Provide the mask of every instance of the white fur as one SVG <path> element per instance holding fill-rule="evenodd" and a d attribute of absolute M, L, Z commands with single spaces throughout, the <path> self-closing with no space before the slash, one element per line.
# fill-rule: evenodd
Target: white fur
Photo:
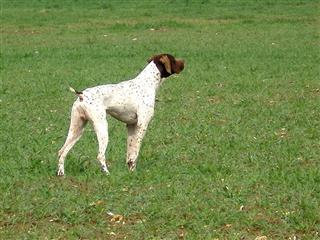
<path fill-rule="evenodd" d="M 149 123 L 154 114 L 154 110 L 156 91 L 163 80 L 160 76 L 160 73 L 155 63 L 152 60 L 136 78 L 116 84 L 111 84 L 98 86 L 86 89 L 79 95 L 72 87 L 70 90 L 78 94 L 78 99 L 74 102 L 71 113 L 71 119 L 70 126 L 67 138 L 63 146 L 59 152 L 59 159 L 57 175 L 61 176 L 64 175 L 64 163 L 66 156 L 70 150 L 82 135 L 85 125 L 88 120 L 92 123 L 98 139 L 99 147 L 99 152 L 97 157 L 100 163 L 102 172 L 109 173 L 105 160 L 105 153 L 108 143 L 108 125 L 106 119 L 106 113 L 127 124 L 128 135 L 127 142 L 127 154 L 126 161 L 131 172 L 135 169 L 141 143 L 147 129 Z"/>

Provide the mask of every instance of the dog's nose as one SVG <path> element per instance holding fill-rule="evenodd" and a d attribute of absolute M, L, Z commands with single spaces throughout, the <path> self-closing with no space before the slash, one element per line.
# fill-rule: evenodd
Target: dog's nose
<path fill-rule="evenodd" d="M 179 59 L 177 60 L 179 63 L 180 67 L 180 71 L 182 71 L 184 69 L 185 61 L 183 59 Z"/>

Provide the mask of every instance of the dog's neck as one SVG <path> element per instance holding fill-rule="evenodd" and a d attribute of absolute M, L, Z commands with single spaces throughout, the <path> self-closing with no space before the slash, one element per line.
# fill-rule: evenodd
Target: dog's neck
<path fill-rule="evenodd" d="M 161 74 L 158 68 L 154 62 L 152 60 L 140 73 L 136 78 L 138 82 L 139 81 L 142 84 L 152 85 L 156 90 L 166 78 L 161 78 Z"/>

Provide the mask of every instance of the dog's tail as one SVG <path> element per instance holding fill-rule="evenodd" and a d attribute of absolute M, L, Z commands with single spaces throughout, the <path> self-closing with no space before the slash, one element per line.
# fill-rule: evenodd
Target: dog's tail
<path fill-rule="evenodd" d="M 79 97 L 80 101 L 84 100 L 83 99 L 83 92 L 82 91 L 78 91 L 73 88 L 70 86 L 69 85 L 69 90 L 74 93 Z"/>

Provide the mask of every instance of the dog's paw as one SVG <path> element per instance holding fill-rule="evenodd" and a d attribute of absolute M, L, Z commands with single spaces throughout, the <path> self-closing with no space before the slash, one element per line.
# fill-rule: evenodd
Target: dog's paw
<path fill-rule="evenodd" d="M 105 175 L 110 175 L 110 173 L 107 167 L 106 166 L 102 166 L 101 169 L 102 173 L 107 174 Z"/>
<path fill-rule="evenodd" d="M 56 175 L 60 177 L 64 176 L 64 171 L 60 169 L 56 172 Z"/>
<path fill-rule="evenodd" d="M 130 161 L 126 164 L 128 164 L 129 171 L 133 172 L 136 168 L 136 163 L 134 161 Z"/>

